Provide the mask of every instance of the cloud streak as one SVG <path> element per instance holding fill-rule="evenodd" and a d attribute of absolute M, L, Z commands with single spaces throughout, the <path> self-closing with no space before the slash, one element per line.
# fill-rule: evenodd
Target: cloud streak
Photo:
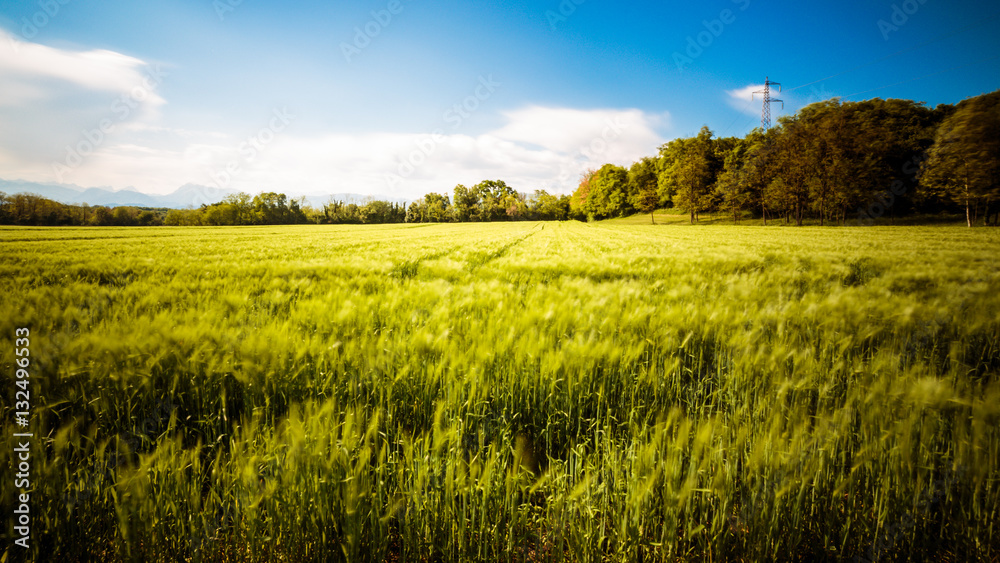
<path fill-rule="evenodd" d="M 65 162 L 74 151 L 82 150 L 95 159 L 111 148 L 112 137 L 120 138 L 130 128 L 156 123 L 166 101 L 157 91 L 164 72 L 156 66 L 123 54 L 105 50 L 76 51 L 23 42 L 17 43 L 8 32 L 0 30 L 0 93 L 0 120 L 5 126 L 0 129 L 0 165 L 5 176 L 57 181 L 54 165 Z"/>
<path fill-rule="evenodd" d="M 47 79 L 60 82 L 63 87 L 78 88 L 91 91 L 115 93 L 127 93 L 141 84 L 144 78 L 143 69 L 147 63 L 139 59 L 108 50 L 70 51 L 33 43 L 19 43 L 17 48 L 0 49 L 0 76 L 5 86 L 43 83 Z M 7 103 L 13 102 L 18 104 L 48 98 L 52 91 L 40 88 L 22 88 L 20 97 L 4 96 Z M 0 45 L 7 44 L 12 45 L 15 38 L 0 28 Z M 162 105 L 166 101 L 153 92 L 148 101 L 151 105 Z"/>

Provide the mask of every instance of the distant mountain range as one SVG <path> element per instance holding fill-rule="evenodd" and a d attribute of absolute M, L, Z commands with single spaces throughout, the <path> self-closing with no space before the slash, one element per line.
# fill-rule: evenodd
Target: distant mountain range
<path fill-rule="evenodd" d="M 19 193 L 31 193 L 66 204 L 79 204 L 86 203 L 92 206 L 98 205 L 111 207 L 126 206 L 181 209 L 216 203 L 235 191 L 194 184 L 187 184 L 166 195 L 148 194 L 129 189 L 115 190 L 104 188 L 84 188 L 76 185 L 58 184 L 48 184 L 20 181 L 0 180 L 0 191 L 11 195 Z M 404 203 L 409 201 L 403 199 L 347 193 L 332 193 L 306 195 L 306 204 L 318 208 L 331 199 L 348 202 L 359 203 L 372 198 Z M 301 195 L 285 194 L 292 198 L 297 198 Z"/>

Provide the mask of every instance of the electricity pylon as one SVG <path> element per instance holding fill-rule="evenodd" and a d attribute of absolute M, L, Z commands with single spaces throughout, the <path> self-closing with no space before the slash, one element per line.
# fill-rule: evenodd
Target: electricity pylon
<path fill-rule="evenodd" d="M 782 103 L 782 110 L 783 108 L 783 100 L 772 99 L 770 93 L 770 87 L 773 85 L 778 87 L 780 93 L 781 89 L 781 83 L 772 82 L 766 77 L 764 90 L 755 92 L 752 95 L 752 99 L 757 94 L 763 94 L 762 125 L 763 130 L 766 131 L 771 127 L 771 118 L 770 103 Z"/>

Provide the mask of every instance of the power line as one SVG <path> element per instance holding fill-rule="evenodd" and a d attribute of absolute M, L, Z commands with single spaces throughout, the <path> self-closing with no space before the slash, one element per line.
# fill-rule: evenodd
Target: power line
<path fill-rule="evenodd" d="M 978 22 L 964 26 L 948 32 L 912 47 L 910 47 L 875 60 L 832 75 L 806 84 L 787 89 L 787 91 L 793 91 L 849 73 L 878 63 L 925 46 L 938 41 L 945 39 L 968 29 L 982 25 L 995 18 L 1000 15 L 999 11 L 979 20 Z"/>
<path fill-rule="evenodd" d="M 725 135 L 732 127 L 743 115 L 753 102 L 752 98 L 742 110 L 741 110 L 737 116 L 723 132 L 720 137 Z"/>
<path fill-rule="evenodd" d="M 907 83 L 923 79 L 940 74 L 986 62 L 999 58 L 1000 58 L 1000 55 L 996 55 L 982 60 L 942 70 L 915 78 L 902 81 L 868 90 L 842 96 L 842 98 L 849 98 L 854 96 L 876 91 L 882 89 Z"/>
<path fill-rule="evenodd" d="M 927 78 L 955 70 L 991 61 L 1000 58 L 1000 54 L 982 60 L 946 69 L 914 78 L 875 88 L 838 97 L 843 98 L 848 98 L 907 83 Z M 745 129 L 753 122 L 753 117 L 744 124 L 743 129 Z M 772 100 L 776 102 L 781 100 Z M 738 121 L 740 116 L 736 117 Z M 745 107 L 743 111 L 747 109 Z M 733 123 L 737 121 L 735 119 Z"/>
<path fill-rule="evenodd" d="M 917 45 L 904 49 L 869 62 L 808 83 L 791 88 L 786 88 L 785 91 L 793 91 L 835 78 L 915 50 L 958 34 L 969 29 L 983 25 L 1000 15 L 999 11 L 984 17 L 975 23 L 951 30 Z M 996 56 L 989 58 L 939 71 L 911 79 L 851 94 L 837 97 L 847 98 L 923 79 L 947 72 L 990 61 L 1000 57 Z M 724 135 L 742 116 L 738 115 L 723 132 Z M 753 98 L 740 112 L 741 115 L 753 102 Z M 752 120 L 743 125 L 744 130 L 752 121 Z"/>
<path fill-rule="evenodd" d="M 887 88 L 904 84 L 911 82 L 920 80 L 948 72 L 998 59 L 1000 54 L 977 61 L 945 69 L 910 79 L 886 85 L 871 89 L 837 97 L 842 98 L 847 98 L 876 91 Z M 743 129 L 749 126 L 753 119 L 752 118 L 744 124 Z M 781 100 L 771 100 L 777 102 Z"/>

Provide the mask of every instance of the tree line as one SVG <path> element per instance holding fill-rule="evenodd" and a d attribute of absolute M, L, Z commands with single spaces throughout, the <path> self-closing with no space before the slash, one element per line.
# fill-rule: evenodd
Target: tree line
<path fill-rule="evenodd" d="M 9 196 L 0 192 L 0 224 L 49 226 L 208 226 L 303 224 L 367 224 L 457 222 L 488 222 L 506 220 L 549 220 L 584 219 L 583 214 L 570 212 L 570 195 L 556 196 L 537 189 L 531 196 L 517 192 L 501 180 L 486 180 L 470 188 L 460 185 L 455 188 L 454 198 L 434 192 L 408 204 L 374 199 L 359 203 L 331 200 L 318 209 L 305 205 L 304 198 L 290 199 L 283 193 L 267 192 L 252 196 L 243 192 L 228 195 L 222 201 L 192 209 L 155 209 L 124 206 L 116 207 L 62 204 L 33 194 L 22 193 Z"/>
<path fill-rule="evenodd" d="M 807 219 L 824 224 L 870 223 L 887 215 L 891 218 L 915 214 L 964 213 L 968 225 L 1000 223 L 1000 95 L 999 91 L 931 109 L 915 101 L 877 98 L 860 102 L 844 102 L 836 98 L 807 106 L 794 115 L 780 118 L 778 125 L 767 130 L 756 128 L 744 137 L 717 137 L 706 125 L 695 137 L 675 139 L 661 146 L 657 155 L 640 159 L 629 167 L 610 164 L 586 172 L 572 195 L 554 195 L 538 189 L 529 195 L 515 190 L 501 180 L 486 180 L 469 188 L 458 184 L 451 194 L 431 193 L 409 204 L 375 199 L 359 203 L 329 201 L 320 210 L 280 193 L 232 194 L 217 203 L 186 210 L 67 205 L 30 194 L 0 195 L 0 224 L 129 226 L 164 225 L 356 224 L 575 220 L 602 219 L 648 213 L 667 207 L 684 212 L 693 224 L 705 213 L 724 213 L 736 223 L 746 219 L 802 224 Z"/>
<path fill-rule="evenodd" d="M 331 200 L 318 209 L 307 206 L 300 200 L 287 201 L 284 194 L 262 194 L 253 198 L 244 193 L 233 194 L 216 204 L 203 206 L 199 209 L 170 212 L 164 224 L 200 225 L 234 225 L 311 223 L 320 224 L 372 224 L 458 222 L 489 222 L 511 220 L 565 220 L 571 218 L 585 219 L 582 214 L 571 212 L 570 195 L 556 196 L 537 189 L 531 196 L 516 191 L 501 180 L 486 180 L 469 188 L 458 184 L 452 195 L 431 193 L 409 203 L 373 199 L 360 203 Z M 171 221 L 172 217 L 178 217 L 179 221 Z"/>
<path fill-rule="evenodd" d="M 230 195 L 220 202 L 194 209 L 147 208 L 128 206 L 117 207 L 63 204 L 34 194 L 24 193 L 9 195 L 0 192 L 0 224 L 42 226 L 204 226 L 294 224 L 314 222 L 309 209 L 302 207 L 301 200 L 289 200 L 285 194 L 270 192 L 262 193 L 252 197 L 242 192 Z"/>
<path fill-rule="evenodd" d="M 1000 205 L 1000 90 L 952 105 L 940 105 L 932 110 L 914 101 L 874 99 L 860 102 L 843 102 L 836 98 L 807 106 L 769 130 L 755 129 L 743 138 L 718 138 L 705 126 L 696 137 L 676 139 L 660 147 L 658 156 L 644 158 L 627 168 L 609 164 L 587 173 L 572 197 L 573 206 L 589 217 L 599 219 L 651 212 L 666 205 L 683 211 L 694 224 L 704 212 L 726 213 L 737 223 L 747 217 L 802 225 L 804 219 L 818 220 L 820 224 L 859 222 L 866 225 L 887 214 L 892 217 L 917 213 L 964 213 L 969 226 L 979 223 L 997 225 Z"/>
<path fill-rule="evenodd" d="M 64 204 L 34 194 L 24 193 L 10 195 L 0 192 L 0 225 L 54 226 L 147 226 L 162 225 L 165 217 L 173 210 L 163 208 L 144 208 L 128 206 L 114 207 Z"/>

